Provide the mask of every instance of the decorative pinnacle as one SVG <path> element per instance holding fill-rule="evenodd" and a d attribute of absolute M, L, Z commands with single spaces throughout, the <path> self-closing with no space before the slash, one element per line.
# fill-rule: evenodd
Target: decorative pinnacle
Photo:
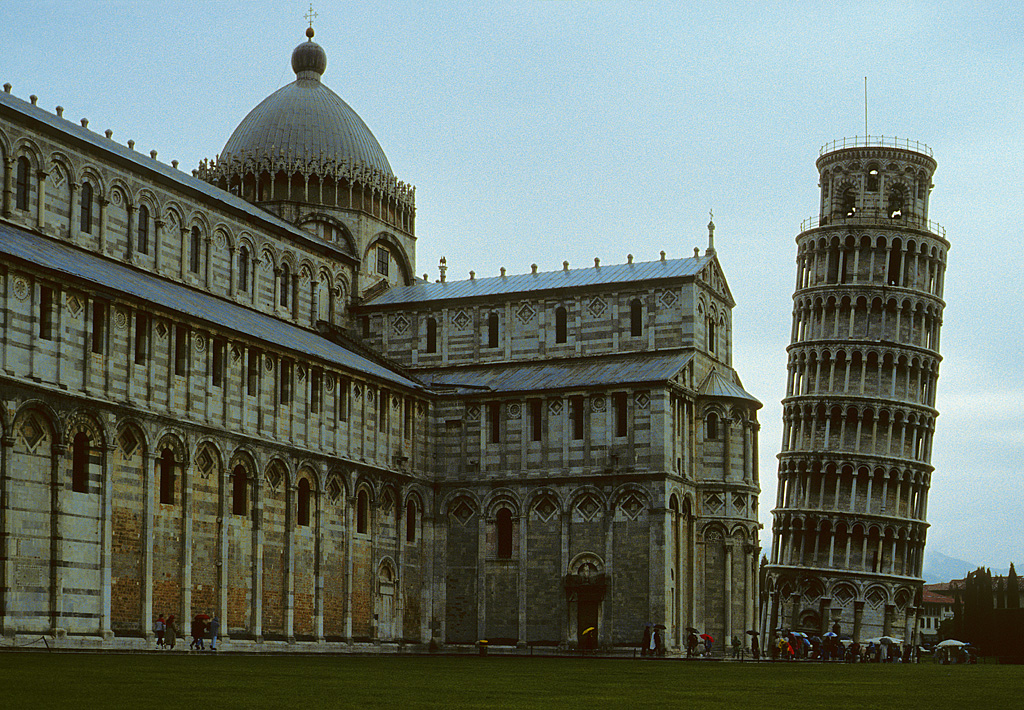
<path fill-rule="evenodd" d="M 714 245 L 714 235 L 715 225 L 713 221 L 713 209 L 709 210 L 710 220 L 708 224 L 709 236 L 709 240 L 707 252 L 709 254 L 714 254 L 716 253 Z"/>

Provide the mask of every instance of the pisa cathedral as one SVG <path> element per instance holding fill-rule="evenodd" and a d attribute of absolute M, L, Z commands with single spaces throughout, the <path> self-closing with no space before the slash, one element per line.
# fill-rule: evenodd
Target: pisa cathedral
<path fill-rule="evenodd" d="M 797 240 L 797 274 L 786 395 L 771 557 L 767 570 L 762 625 L 764 631 L 787 628 L 815 635 L 836 629 L 858 641 L 885 635 L 916 643 L 919 637 L 927 499 L 933 468 L 930 461 L 937 410 L 935 404 L 946 258 L 949 246 L 943 229 L 928 218 L 928 204 L 936 163 L 929 148 L 918 142 L 868 137 L 824 145 L 817 161 L 821 192 L 819 216 L 805 222 Z"/>
<path fill-rule="evenodd" d="M 745 390 L 732 366 L 732 298 L 709 232 L 707 249 L 684 258 L 577 267 L 457 281 L 416 277 L 415 191 L 397 178 L 377 140 L 355 112 L 321 81 L 328 59 L 310 31 L 291 57 L 296 80 L 273 93 L 242 120 L 218 156 L 188 173 L 78 123 L 15 96 L 9 83 L 0 97 L 0 146 L 3 187 L 0 251 L 0 633 L 6 645 L 45 637 L 63 647 L 145 648 L 157 614 L 219 614 L 225 649 L 392 649 L 477 643 L 609 648 L 639 644 L 645 624 L 664 624 L 667 647 L 679 649 L 690 626 L 725 640 L 758 625 L 758 401 Z"/>

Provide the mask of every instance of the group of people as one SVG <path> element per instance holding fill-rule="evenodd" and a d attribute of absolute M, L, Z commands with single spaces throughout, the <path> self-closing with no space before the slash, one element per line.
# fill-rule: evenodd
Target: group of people
<path fill-rule="evenodd" d="M 210 650 L 216 651 L 216 646 L 220 624 L 218 616 L 211 617 L 207 614 L 197 614 L 191 622 L 190 633 L 192 640 L 189 646 L 189 650 L 205 650 L 205 640 L 209 632 Z M 179 635 L 175 615 L 171 614 L 166 619 L 161 613 L 153 625 L 158 648 L 174 649 Z"/>
<path fill-rule="evenodd" d="M 840 661 L 851 663 L 910 663 L 917 662 L 916 648 L 909 644 L 903 644 L 888 637 L 864 643 L 849 640 L 843 641 L 836 633 L 827 633 L 824 637 L 812 636 L 798 632 L 779 632 L 771 648 L 771 660 L 790 661 L 803 660 Z"/>

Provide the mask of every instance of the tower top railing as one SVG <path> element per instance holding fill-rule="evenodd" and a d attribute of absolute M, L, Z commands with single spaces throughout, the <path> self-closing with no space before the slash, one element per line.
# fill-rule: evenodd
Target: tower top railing
<path fill-rule="evenodd" d="M 843 149 L 862 147 L 889 147 L 908 150 L 920 153 L 933 158 L 933 152 L 929 146 L 919 141 L 893 136 L 869 136 L 859 136 L 847 137 L 827 143 L 820 148 L 819 157 Z"/>
<path fill-rule="evenodd" d="M 833 225 L 894 226 L 908 227 L 922 229 L 942 238 L 946 239 L 946 229 L 934 221 L 911 215 L 892 217 L 881 210 L 859 211 L 852 215 L 825 215 L 810 217 L 801 223 L 800 232 L 822 227 Z"/>

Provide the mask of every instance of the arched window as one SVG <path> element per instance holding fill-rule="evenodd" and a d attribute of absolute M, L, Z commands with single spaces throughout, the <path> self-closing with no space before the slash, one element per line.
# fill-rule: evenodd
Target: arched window
<path fill-rule="evenodd" d="M 72 447 L 72 490 L 78 492 L 88 492 L 88 475 L 89 441 L 87 434 L 80 432 L 74 436 Z"/>
<path fill-rule="evenodd" d="M 903 218 L 903 210 L 906 199 L 906 192 L 902 185 L 896 184 L 889 193 L 887 211 L 890 218 L 895 219 Z"/>
<path fill-rule="evenodd" d="M 366 534 L 368 531 L 368 522 L 369 507 L 368 494 L 366 490 L 360 490 L 357 495 L 356 528 L 356 533 Z"/>
<path fill-rule="evenodd" d="M 239 249 L 238 258 L 238 290 L 242 292 L 247 292 L 249 287 L 249 270 L 250 254 L 247 246 L 243 244 Z"/>
<path fill-rule="evenodd" d="M 243 466 L 239 465 L 232 470 L 232 515 L 246 516 L 248 513 L 248 481 L 246 472 Z"/>
<path fill-rule="evenodd" d="M 190 272 L 198 274 L 200 270 L 201 241 L 200 232 L 197 226 L 191 229 L 190 248 Z"/>
<path fill-rule="evenodd" d="M 417 514 L 415 502 L 411 500 L 407 502 L 406 509 L 406 542 L 411 543 L 415 542 L 417 537 Z"/>
<path fill-rule="evenodd" d="M 857 212 L 856 199 L 856 194 L 852 187 L 844 190 L 842 195 L 841 210 L 841 214 L 848 217 L 852 216 Z"/>
<path fill-rule="evenodd" d="M 164 449 L 161 456 L 159 481 L 160 487 L 160 504 L 174 505 L 175 479 L 175 461 L 173 452 L 169 449 Z"/>
<path fill-rule="evenodd" d="M 425 353 L 437 353 L 437 323 L 436 319 L 432 317 L 428 317 L 426 321 L 426 344 Z"/>
<path fill-rule="evenodd" d="M 303 478 L 299 481 L 298 488 L 297 513 L 297 524 L 300 526 L 309 526 L 310 522 L 310 485 L 307 479 Z"/>
<path fill-rule="evenodd" d="M 148 254 L 148 236 L 150 215 L 147 205 L 140 205 L 138 212 L 138 219 L 136 240 L 137 244 L 137 252 L 144 254 Z"/>
<path fill-rule="evenodd" d="M 718 416 L 714 413 L 707 414 L 706 425 L 706 440 L 717 440 L 719 436 L 718 427 Z"/>
<path fill-rule="evenodd" d="M 16 207 L 20 210 L 29 210 L 29 182 L 30 164 L 27 158 L 23 156 L 17 160 L 16 189 Z"/>
<path fill-rule="evenodd" d="M 712 354 L 716 352 L 717 329 L 716 324 L 713 319 L 713 317 L 709 317 L 708 322 L 708 351 Z"/>
<path fill-rule="evenodd" d="M 509 559 L 512 557 L 513 545 L 513 535 L 512 514 L 509 509 L 503 507 L 498 510 L 496 518 L 497 546 L 497 557 L 500 559 Z"/>
<path fill-rule="evenodd" d="M 633 299 L 630 303 L 630 331 L 631 337 L 638 337 L 642 335 L 642 319 L 643 315 L 642 310 L 642 302 L 638 299 Z"/>
<path fill-rule="evenodd" d="M 879 190 L 879 171 L 877 165 L 870 165 L 868 169 L 866 184 L 866 191 L 875 192 Z"/>
<path fill-rule="evenodd" d="M 556 343 L 567 343 L 567 311 L 565 307 L 559 306 L 555 312 L 556 321 L 555 325 L 556 335 L 555 334 Z"/>
<path fill-rule="evenodd" d="M 93 189 L 88 182 L 83 182 L 81 190 L 80 221 L 80 231 L 84 233 L 91 233 L 92 223 L 92 213 Z"/>
<path fill-rule="evenodd" d="M 283 263 L 280 270 L 279 293 L 279 302 L 281 307 L 288 307 L 289 302 L 290 280 L 290 272 L 288 264 Z"/>
<path fill-rule="evenodd" d="M 499 318 L 497 312 L 491 312 L 488 316 L 488 347 L 493 348 L 497 348 L 499 344 Z"/>

